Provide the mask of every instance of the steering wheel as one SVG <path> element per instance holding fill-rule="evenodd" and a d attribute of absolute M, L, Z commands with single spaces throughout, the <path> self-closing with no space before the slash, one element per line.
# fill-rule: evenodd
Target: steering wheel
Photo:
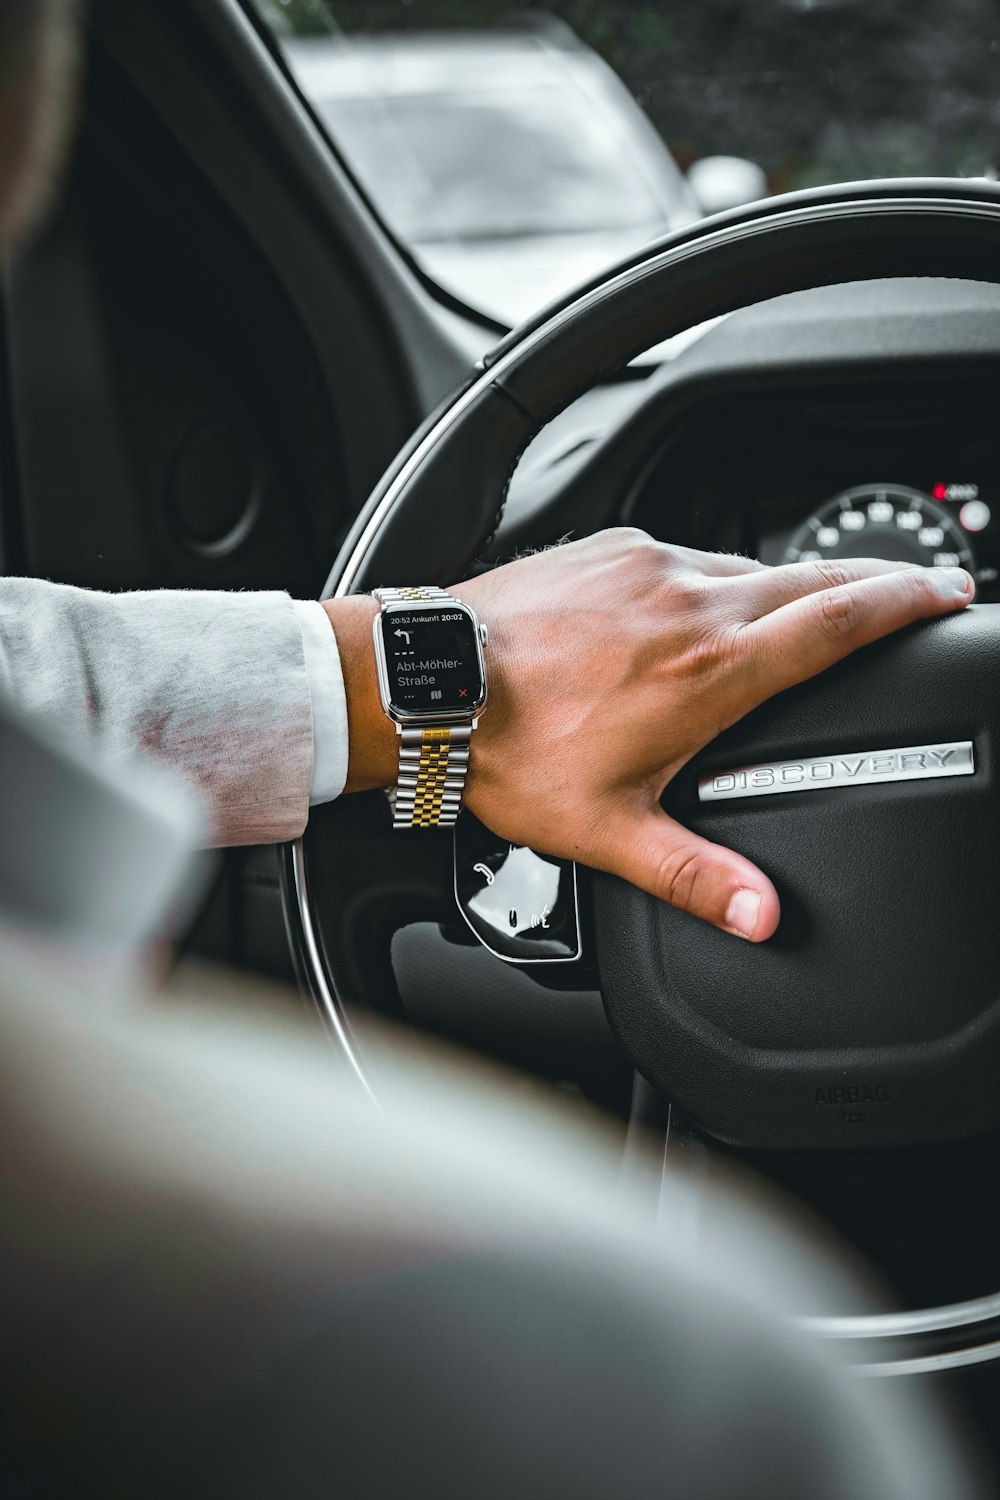
<path fill-rule="evenodd" d="M 845 1150 L 937 1145 L 1000 1128 L 1000 931 L 991 876 L 1000 840 L 997 756 L 1000 696 L 989 690 L 1000 660 L 1000 606 L 979 606 L 891 637 L 758 709 L 705 749 L 667 788 L 664 805 L 679 821 L 756 861 L 777 884 L 784 910 L 779 932 L 765 945 L 742 944 L 607 875 L 592 880 L 593 924 L 601 988 L 611 1023 L 635 1068 L 712 1138 L 745 1148 Z M 837 283 L 922 275 L 1000 282 L 1000 189 L 987 183 L 924 180 L 855 184 L 775 198 L 696 224 L 650 246 L 508 335 L 413 437 L 362 511 L 329 577 L 327 597 L 401 582 L 448 583 L 464 576 L 497 528 L 512 472 L 530 439 L 584 390 L 644 349 L 699 322 L 780 294 Z M 439 919 L 451 893 L 451 839 L 444 835 L 393 836 L 385 797 L 369 793 L 316 809 L 285 873 L 286 913 L 305 979 L 357 1079 L 372 1089 L 350 1019 L 367 996 L 395 997 L 389 952 L 392 933 L 407 922 Z M 882 1349 L 938 1329 L 955 1345 L 959 1326 L 977 1328 L 976 1347 L 1000 1346 L 1000 1298 L 912 1315 L 923 1323 L 855 1319 Z"/>

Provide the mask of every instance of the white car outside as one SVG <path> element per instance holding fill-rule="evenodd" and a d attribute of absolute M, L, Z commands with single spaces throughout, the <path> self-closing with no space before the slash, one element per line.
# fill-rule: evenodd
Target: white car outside
<path fill-rule="evenodd" d="M 413 31 L 284 41 L 283 49 L 296 80 L 380 214 L 431 277 L 462 300 L 505 323 L 515 323 L 645 242 L 700 217 L 696 197 L 656 130 L 613 70 L 565 27 L 548 30 Z"/>

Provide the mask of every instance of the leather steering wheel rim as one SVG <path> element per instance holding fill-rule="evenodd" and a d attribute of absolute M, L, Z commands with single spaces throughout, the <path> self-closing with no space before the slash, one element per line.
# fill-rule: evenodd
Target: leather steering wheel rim
<path fill-rule="evenodd" d="M 939 276 L 993 282 L 1000 280 L 997 234 L 1000 187 L 991 183 L 899 179 L 787 194 L 697 223 L 652 244 L 515 329 L 474 368 L 467 381 L 432 413 L 387 471 L 358 516 L 327 579 L 324 598 L 362 592 L 403 574 L 441 583 L 458 580 L 498 529 L 512 472 L 531 438 L 579 395 L 644 350 L 696 324 L 782 294 L 840 283 L 896 277 Z M 440 494 L 454 503 L 454 525 L 440 525 Z"/>
<path fill-rule="evenodd" d="M 405 578 L 445 584 L 461 578 L 498 527 L 512 471 L 533 435 L 584 390 L 646 348 L 696 323 L 781 294 L 832 284 L 895 277 L 934 276 L 1000 283 L 1000 187 L 985 183 L 921 180 L 852 184 L 780 197 L 704 221 L 654 244 L 514 331 L 472 372 L 466 384 L 433 413 L 384 476 L 353 526 L 328 580 L 325 596 L 341 596 Z M 285 905 L 306 978 L 343 1056 L 365 1088 L 372 1089 L 351 1033 L 350 1017 L 321 936 L 323 916 L 315 910 L 308 875 L 310 832 L 294 847 L 285 880 Z M 1000 1315 L 1000 1298 L 987 1316 L 982 1298 L 967 1309 L 935 1309 L 936 1328 L 972 1327 L 977 1348 Z M 921 1330 L 899 1324 L 883 1329 L 890 1344 Z M 454 500 L 447 527 L 440 525 L 441 494 Z M 882 1336 L 873 1325 L 863 1337 Z"/>

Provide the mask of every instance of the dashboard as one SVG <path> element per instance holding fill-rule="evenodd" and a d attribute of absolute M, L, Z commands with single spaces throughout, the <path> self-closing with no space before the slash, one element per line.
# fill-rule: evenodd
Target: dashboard
<path fill-rule="evenodd" d="M 917 278 L 831 287 L 775 299 L 711 325 L 653 372 L 587 394 L 538 438 L 516 472 L 498 547 L 533 545 L 623 522 L 640 526 L 661 540 L 705 549 L 741 551 L 770 563 L 876 556 L 925 565 L 966 567 L 974 575 L 980 600 L 1000 600 L 1000 289 L 982 284 Z"/>
<path fill-rule="evenodd" d="M 765 394 L 715 398 L 691 418 L 658 455 L 634 491 L 630 517 L 656 536 L 711 550 L 722 546 L 749 553 L 769 564 L 876 557 L 929 566 L 962 566 L 974 574 L 980 599 L 1000 598 L 1000 444 L 994 429 L 1000 386 L 1000 368 L 975 379 L 916 380 L 912 375 L 870 385 L 861 396 L 849 396 L 842 384 L 775 388 Z"/>

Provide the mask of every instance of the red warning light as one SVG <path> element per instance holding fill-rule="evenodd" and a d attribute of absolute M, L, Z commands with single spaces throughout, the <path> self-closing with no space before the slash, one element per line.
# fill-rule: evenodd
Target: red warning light
<path fill-rule="evenodd" d="M 948 497 L 948 486 L 943 483 L 936 483 L 931 491 L 934 499 L 940 501 L 945 501 Z"/>

